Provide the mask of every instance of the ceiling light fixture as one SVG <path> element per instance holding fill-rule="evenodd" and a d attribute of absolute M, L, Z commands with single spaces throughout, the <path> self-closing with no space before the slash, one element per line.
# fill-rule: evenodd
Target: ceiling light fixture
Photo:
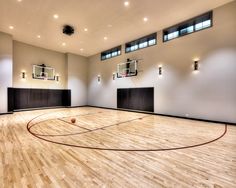
<path fill-rule="evenodd" d="M 69 25 L 64 25 L 63 28 L 62 33 L 63 31 L 63 34 L 70 36 L 74 34 L 75 30 L 73 26 Z"/>
<path fill-rule="evenodd" d="M 129 2 L 127 1 L 125 1 L 124 4 L 124 6 L 128 7 L 129 6 Z"/>
<path fill-rule="evenodd" d="M 9 26 L 9 30 L 10 28 L 11 30 L 15 28 L 13 26 Z"/>
<path fill-rule="evenodd" d="M 66 46 L 66 43 L 64 42 L 63 41 L 62 46 Z"/>
<path fill-rule="evenodd" d="M 37 35 L 37 38 L 41 38 L 41 36 L 39 35 Z"/>
<path fill-rule="evenodd" d="M 84 51 L 83 47 L 82 49 L 81 47 L 80 51 Z"/>
<path fill-rule="evenodd" d="M 59 17 L 59 15 L 57 14 L 55 14 L 53 15 L 54 19 L 58 19 Z"/>
<path fill-rule="evenodd" d="M 84 28 L 84 31 L 87 32 L 89 30 L 86 28 Z"/>
<path fill-rule="evenodd" d="M 22 2 L 22 0 L 17 0 L 18 2 Z"/>
<path fill-rule="evenodd" d="M 147 22 L 148 20 L 147 16 L 146 18 L 145 16 L 143 19 L 144 22 Z"/>
<path fill-rule="evenodd" d="M 105 40 L 109 39 L 105 36 L 104 39 Z"/>

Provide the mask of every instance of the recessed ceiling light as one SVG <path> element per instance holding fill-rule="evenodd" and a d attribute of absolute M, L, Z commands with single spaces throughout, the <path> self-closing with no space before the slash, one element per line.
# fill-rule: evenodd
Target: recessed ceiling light
<path fill-rule="evenodd" d="M 37 35 L 37 38 L 41 38 L 41 36 L 39 35 Z"/>
<path fill-rule="evenodd" d="M 81 47 L 80 51 L 84 51 L 83 47 L 82 49 Z"/>
<path fill-rule="evenodd" d="M 143 19 L 144 22 L 147 22 L 148 20 L 147 16 L 146 18 L 145 16 Z"/>
<path fill-rule="evenodd" d="M 66 46 L 66 43 L 64 42 L 63 41 L 62 46 Z"/>
<path fill-rule="evenodd" d="M 109 39 L 105 36 L 104 39 L 105 40 Z"/>
<path fill-rule="evenodd" d="M 17 0 L 18 2 L 22 2 L 22 0 Z"/>
<path fill-rule="evenodd" d="M 84 31 L 87 32 L 89 30 L 86 28 L 84 28 Z"/>
<path fill-rule="evenodd" d="M 15 28 L 13 26 L 9 26 L 9 30 L 10 28 L 11 30 Z"/>
<path fill-rule="evenodd" d="M 58 19 L 59 17 L 59 15 L 57 14 L 55 14 L 53 15 L 54 19 Z"/>
<path fill-rule="evenodd" d="M 124 4 L 124 6 L 127 6 L 125 7 L 129 6 L 129 1 L 125 1 Z"/>

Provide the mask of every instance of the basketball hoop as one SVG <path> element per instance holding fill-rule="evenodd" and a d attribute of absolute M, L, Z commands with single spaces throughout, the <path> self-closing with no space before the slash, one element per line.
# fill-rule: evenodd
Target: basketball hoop
<path fill-rule="evenodd" d="M 133 61 L 129 61 L 125 63 L 118 64 L 117 67 L 117 78 L 121 78 L 135 76 L 137 75 L 137 61 L 135 60 L 131 60 Z"/>
<path fill-rule="evenodd" d="M 54 68 L 45 66 L 44 64 L 40 65 L 33 65 L 33 73 L 32 75 L 33 79 L 48 80 L 55 80 L 55 72 Z"/>

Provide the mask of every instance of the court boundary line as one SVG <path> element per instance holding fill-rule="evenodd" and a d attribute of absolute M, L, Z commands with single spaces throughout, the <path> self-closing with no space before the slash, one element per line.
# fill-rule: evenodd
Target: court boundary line
<path fill-rule="evenodd" d="M 81 116 L 92 115 L 100 113 L 104 113 L 102 112 L 95 112 L 97 113 L 93 113 L 79 114 L 71 116 L 66 116 L 60 117 L 63 118 L 76 117 Z M 51 120 L 55 120 L 60 119 L 60 118 L 52 118 L 44 120 L 43 120 L 34 124 L 30 126 L 30 128 L 40 123 Z M 49 113 L 43 113 L 45 114 L 42 114 L 38 117 L 45 115 Z M 51 112 L 48 114 L 52 113 L 56 113 L 54 112 Z"/>
<path fill-rule="evenodd" d="M 182 119 L 193 120 L 207 122 L 211 123 L 215 123 L 231 125 L 236 125 L 236 122 L 229 122 L 217 120 L 203 119 L 190 117 L 180 116 L 168 114 L 157 113 L 153 112 L 143 111 L 129 109 L 119 108 L 104 107 L 100 106 L 88 105 L 83 105 L 79 106 L 63 106 L 55 107 L 45 108 L 27 109 L 23 109 L 15 111 L 16 110 L 10 111 L 9 111 L 6 113 L 0 113 L 0 115 L 4 115 L 13 114 L 18 112 L 27 111 L 41 110 L 54 109 L 65 109 L 78 108 L 91 107 L 95 108 L 106 109 L 122 111 L 132 112 L 148 114 L 155 115 L 170 117 L 178 118 Z"/>
<path fill-rule="evenodd" d="M 109 151 L 126 152 L 143 152 L 162 151 L 173 151 L 177 150 L 188 149 L 206 145 L 214 142 L 220 139 L 226 135 L 227 131 L 227 124 L 224 124 L 224 132 L 219 136 L 209 141 L 197 144 L 193 144 L 193 145 L 179 147 L 167 148 L 162 148 L 154 149 L 156 148 L 150 149 L 131 149 L 113 148 L 109 148 L 95 147 L 89 146 L 77 145 L 65 143 L 55 141 L 43 138 L 34 134 L 30 129 L 32 126 L 29 127 L 29 126 L 31 122 L 39 117 L 44 115 L 48 113 L 46 113 L 35 117 L 28 122 L 26 128 L 27 126 L 27 131 L 32 135 L 37 138 L 45 141 L 48 142 L 60 145 L 72 147 L 84 149 L 99 150 Z"/>
<path fill-rule="evenodd" d="M 70 136 L 83 134 L 93 132 L 100 130 L 105 130 L 107 128 L 122 124 L 130 122 L 137 120 L 140 120 L 144 118 L 149 117 L 147 114 L 146 116 L 144 116 L 137 118 L 121 122 L 116 123 L 109 125 L 93 129 L 87 129 L 87 131 L 74 133 L 62 134 L 52 135 L 54 134 L 49 135 L 51 134 L 40 134 L 34 133 L 32 130 L 31 132 L 36 135 L 39 136 L 49 136 L 49 137 Z M 72 123 L 66 121 L 62 121 L 65 122 L 69 124 L 73 125 Z M 76 126 L 80 128 L 83 128 L 77 125 L 74 126 Z M 32 126 L 28 128 L 30 129 L 28 130 L 30 130 Z M 37 124 L 38 124 L 42 122 L 38 122 Z"/>

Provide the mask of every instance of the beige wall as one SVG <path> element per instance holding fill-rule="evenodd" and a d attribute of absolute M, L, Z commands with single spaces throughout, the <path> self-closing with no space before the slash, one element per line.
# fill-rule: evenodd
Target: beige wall
<path fill-rule="evenodd" d="M 88 58 L 68 53 L 68 54 L 61 53 L 37 47 L 26 44 L 16 41 L 14 41 L 14 50 L 13 54 L 14 60 L 13 73 L 13 87 L 24 88 L 37 88 L 60 89 L 71 89 L 71 102 L 72 106 L 76 106 L 87 105 L 87 92 Z M 37 64 L 44 64 L 48 66 L 55 68 L 56 74 L 60 76 L 59 82 L 53 81 L 48 80 L 48 81 L 33 79 L 32 76 L 32 65 Z M 22 70 L 26 72 L 26 79 L 21 79 L 21 74 Z"/>
<path fill-rule="evenodd" d="M 7 89 L 8 87 L 12 87 L 12 55 L 13 45 L 12 36 L 4 33 L 0 32 L 0 97 L 0 114 L 2 113 L 6 113 L 7 111 Z"/>
<path fill-rule="evenodd" d="M 72 54 L 68 53 L 67 55 L 68 71 L 68 89 L 71 89 L 71 106 L 78 106 L 87 105 L 87 86 L 88 66 L 88 58 L 77 55 Z"/>
<path fill-rule="evenodd" d="M 16 41 L 14 41 L 13 46 L 13 87 L 26 88 L 39 88 L 62 89 L 67 89 L 67 67 L 66 56 L 65 54 L 49 50 L 38 47 L 33 46 L 23 43 Z M 59 82 L 53 81 L 48 81 L 33 79 L 32 76 L 32 66 L 35 64 L 44 64 L 51 67 L 55 68 L 55 73 L 59 75 L 60 77 Z M 21 74 L 22 70 L 26 72 L 26 79 L 22 79 Z"/>
<path fill-rule="evenodd" d="M 236 1 L 218 8 L 213 11 L 213 27 L 164 43 L 162 41 L 162 31 L 158 31 L 158 42 L 156 46 L 151 47 L 131 53 L 125 54 L 123 45 L 123 51 L 121 56 L 104 61 L 100 61 L 100 53 L 89 58 L 89 70 L 88 103 L 91 105 L 116 108 L 116 94 L 117 88 L 146 87 L 155 87 L 155 106 L 154 108 L 156 113 L 173 115 L 212 120 L 236 123 L 236 89 L 235 85 L 236 81 L 236 39 L 235 35 L 236 31 Z M 133 59 L 143 59 L 139 64 L 139 71 L 138 76 L 134 77 L 112 80 L 112 73 L 116 71 L 117 64 L 125 61 L 128 58 Z M 199 58 L 200 70 L 197 74 L 193 72 L 193 62 L 194 58 Z M 163 65 L 163 76 L 158 78 L 158 65 Z M 97 75 L 101 75 L 102 83 L 97 83 Z"/>
<path fill-rule="evenodd" d="M 7 87 L 11 87 L 13 77 L 13 87 L 29 88 L 72 89 L 72 106 L 77 106 L 89 104 L 91 105 L 116 108 L 116 94 L 117 88 L 146 87 L 155 87 L 155 112 L 157 113 L 220 121 L 232 122 L 236 123 L 236 89 L 235 85 L 236 81 L 236 40 L 235 36 L 236 30 L 236 1 L 218 8 L 214 10 L 213 15 L 214 27 L 201 31 L 164 43 L 162 41 L 162 31 L 158 31 L 158 45 L 134 52 L 125 54 L 123 44 L 123 51 L 121 56 L 100 62 L 100 54 L 87 58 L 71 54 L 65 54 L 29 45 L 16 41 L 12 42 L 12 37 L 0 32 L 0 90 L 1 98 L 0 113 L 6 112 L 7 106 Z M 128 58 L 143 59 L 139 64 L 139 72 L 137 77 L 112 80 L 112 75 L 116 70 L 117 64 L 125 61 Z M 60 75 L 60 82 L 36 80 L 32 79 L 32 64 L 43 64 L 56 68 L 56 73 Z M 197 74 L 192 71 L 193 59 L 199 57 L 200 70 Z M 163 65 L 163 76 L 158 78 L 158 65 Z M 25 80 L 21 80 L 21 72 L 25 70 L 27 76 Z M 97 81 L 97 75 L 101 75 L 102 80 L 99 84 Z M 12 53 L 13 55 L 13 76 L 12 73 Z M 13 53 L 12 50 L 12 44 L 13 42 Z"/>

